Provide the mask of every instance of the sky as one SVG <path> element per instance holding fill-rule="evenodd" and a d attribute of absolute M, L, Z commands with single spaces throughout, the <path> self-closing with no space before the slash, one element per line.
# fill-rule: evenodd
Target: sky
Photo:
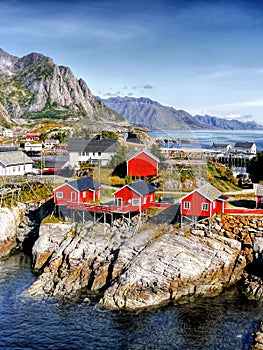
<path fill-rule="evenodd" d="M 84 79 L 94 95 L 106 98 L 114 96 L 148 97 L 164 105 L 186 110 L 192 114 L 207 114 L 230 119 L 253 120 L 263 124 L 263 1 L 207 0 L 137 0 L 129 1 L 117 0 L 113 1 L 101 0 L 51 0 L 47 1 L 29 0 L 0 0 L 0 47 L 12 55 L 21 57 L 32 52 L 38 52 L 52 58 L 56 64 L 70 67 L 76 77 Z"/>

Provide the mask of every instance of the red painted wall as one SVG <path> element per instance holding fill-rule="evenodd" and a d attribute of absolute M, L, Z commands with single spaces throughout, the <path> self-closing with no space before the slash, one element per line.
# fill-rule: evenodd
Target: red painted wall
<path fill-rule="evenodd" d="M 182 200 L 182 204 L 181 209 L 182 215 L 201 216 L 210 216 L 210 207 L 212 204 L 205 198 L 198 193 L 196 192 L 190 193 L 187 197 Z M 202 203 L 207 203 L 208 205 L 208 210 L 206 211 L 202 211 Z M 184 203 L 186 202 L 190 202 L 190 210 L 184 209 Z"/>
<path fill-rule="evenodd" d="M 144 153 L 140 153 L 139 155 L 135 157 L 128 161 L 127 162 L 127 175 L 134 176 L 154 176 L 158 174 L 158 162 L 153 159 L 146 154 Z"/>
<path fill-rule="evenodd" d="M 223 201 L 216 200 L 213 202 L 211 202 L 197 192 L 192 192 L 194 193 L 191 193 L 185 198 L 182 201 L 181 211 L 182 215 L 201 216 L 208 216 L 224 212 L 224 210 L 225 202 Z M 184 202 L 190 202 L 190 210 L 184 209 Z M 207 203 L 208 205 L 208 209 L 207 211 L 203 210 L 202 209 L 202 203 Z"/>
<path fill-rule="evenodd" d="M 54 191 L 54 203 L 57 204 L 66 204 L 69 202 L 88 202 L 99 199 L 99 191 L 94 192 L 89 190 L 79 192 L 70 187 L 70 186 L 66 184 Z M 63 198 L 57 198 L 56 193 L 59 192 L 63 192 Z M 74 196 L 72 200 L 72 193 L 75 193 L 75 198 L 74 200 Z M 84 197 L 84 193 L 86 193 L 86 197 Z"/>
<path fill-rule="evenodd" d="M 155 192 L 153 192 L 144 196 L 140 196 L 136 193 L 126 186 L 122 188 L 117 192 L 114 195 L 115 202 L 116 202 L 118 198 L 122 198 L 122 206 L 124 206 L 128 204 L 131 204 L 131 200 L 134 198 L 138 198 L 137 199 L 141 198 L 141 210 L 145 210 L 149 208 L 150 204 L 151 203 L 155 201 Z M 152 202 L 151 199 L 151 195 L 152 197 Z"/>
<path fill-rule="evenodd" d="M 257 196 L 257 200 L 256 198 L 257 204 L 257 208 L 263 208 L 263 204 L 261 200 L 262 200 L 262 196 Z"/>

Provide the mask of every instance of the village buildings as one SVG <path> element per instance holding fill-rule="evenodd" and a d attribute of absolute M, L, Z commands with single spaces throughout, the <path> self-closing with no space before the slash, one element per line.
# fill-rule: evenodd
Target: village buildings
<path fill-rule="evenodd" d="M 33 165 L 33 161 L 23 152 L 18 150 L 13 151 L 13 150 L 9 151 L 0 152 L 0 176 L 15 176 L 24 175 L 32 172 Z"/>
<path fill-rule="evenodd" d="M 77 167 L 78 168 L 80 164 L 86 162 L 91 164 L 95 164 L 106 165 L 110 160 L 116 152 L 116 139 L 112 138 L 96 138 L 92 139 L 86 138 L 88 139 L 80 138 L 70 138 L 68 144 L 69 166 L 71 168 Z"/>
<path fill-rule="evenodd" d="M 71 203 L 86 203 L 99 200 L 100 196 L 100 184 L 94 180 L 90 177 L 84 177 L 79 179 L 66 182 L 62 185 L 54 189 L 54 203 L 57 205 L 66 205 L 70 202 Z"/>
<path fill-rule="evenodd" d="M 155 202 L 155 193 L 156 189 L 154 187 L 143 180 L 141 180 L 126 185 L 121 188 L 114 193 L 114 200 L 116 207 L 119 207 L 120 209 L 127 208 L 132 212 L 141 212 L 150 208 L 151 204 Z"/>
<path fill-rule="evenodd" d="M 226 197 L 223 196 L 222 193 L 213 186 L 208 183 L 196 189 L 190 193 L 184 196 L 181 200 L 181 213 L 182 219 L 186 219 L 186 221 L 195 222 L 199 221 L 200 217 L 201 219 L 211 217 L 215 214 L 220 213 L 224 213 Z"/>
<path fill-rule="evenodd" d="M 150 177 L 157 176 L 158 174 L 158 170 L 159 158 L 153 155 L 153 154 L 146 150 L 139 150 L 135 149 L 131 151 L 130 151 L 127 156 L 127 174 L 128 176 L 144 178 L 145 177 Z"/>

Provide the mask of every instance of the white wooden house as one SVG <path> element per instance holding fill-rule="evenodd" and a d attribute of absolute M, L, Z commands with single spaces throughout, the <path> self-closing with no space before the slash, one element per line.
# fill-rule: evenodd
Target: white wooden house
<path fill-rule="evenodd" d="M 241 153 L 245 155 L 246 154 L 256 155 L 256 144 L 252 142 L 236 142 L 234 146 L 232 152 L 235 153 Z"/>
<path fill-rule="evenodd" d="M 92 139 L 74 138 L 70 138 L 68 143 L 69 165 L 70 168 L 78 167 L 81 163 L 86 162 L 91 164 L 95 164 L 100 163 L 100 165 L 106 165 L 112 157 L 116 152 L 116 139 L 110 138 Z"/>
<path fill-rule="evenodd" d="M 20 151 L 11 151 L 7 152 L 0 152 L 0 176 L 12 176 L 25 175 L 25 173 L 29 173 L 32 172 L 33 164 L 33 163 L 32 159 L 27 156 L 24 152 Z"/>

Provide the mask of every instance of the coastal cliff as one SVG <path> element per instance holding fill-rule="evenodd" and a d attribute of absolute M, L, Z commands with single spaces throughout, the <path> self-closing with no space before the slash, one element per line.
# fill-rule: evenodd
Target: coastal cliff
<path fill-rule="evenodd" d="M 0 259 L 10 254 L 12 250 L 16 248 L 19 237 L 18 231 L 18 227 L 20 223 L 24 217 L 26 209 L 26 205 L 20 203 L 16 206 L 11 208 L 3 207 L 0 208 L 0 228 L 1 226 L 0 235 Z M 21 234 L 19 239 L 22 239 Z"/>
<path fill-rule="evenodd" d="M 33 248 L 34 269 L 41 273 L 36 282 L 29 288 L 28 293 L 33 296 L 43 296 L 68 297 L 84 291 L 102 293 L 100 304 L 112 308 L 133 310 L 156 306 L 172 302 L 180 302 L 193 299 L 198 296 L 214 295 L 219 293 L 224 288 L 239 280 L 246 264 L 246 258 L 241 254 L 242 244 L 236 240 L 215 234 L 211 237 L 188 233 L 177 232 L 172 225 L 157 226 L 134 233 L 133 228 L 125 227 L 113 228 L 106 224 L 100 224 L 86 223 L 78 228 L 67 224 L 45 224 L 40 227 L 39 237 Z"/>

